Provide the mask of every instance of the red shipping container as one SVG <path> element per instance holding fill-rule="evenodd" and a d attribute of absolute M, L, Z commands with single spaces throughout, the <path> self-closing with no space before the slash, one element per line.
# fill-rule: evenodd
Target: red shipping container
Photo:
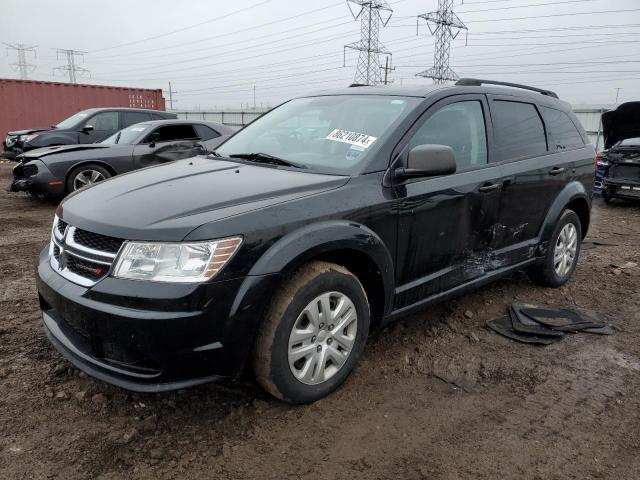
<path fill-rule="evenodd" d="M 55 124 L 77 112 L 88 108 L 111 107 L 126 107 L 165 110 L 165 103 L 161 89 L 148 89 L 38 81 L 7 79 L 0 79 L 0 142 L 8 131 L 32 128 L 45 128 Z"/>

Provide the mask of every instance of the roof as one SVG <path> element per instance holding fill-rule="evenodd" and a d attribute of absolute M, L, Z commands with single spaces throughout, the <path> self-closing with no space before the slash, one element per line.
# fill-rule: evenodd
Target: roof
<path fill-rule="evenodd" d="M 146 125 L 154 127 L 168 124 L 172 125 L 179 124 L 200 124 L 208 126 L 218 131 L 223 134 L 227 134 L 234 133 L 236 130 L 230 127 L 220 123 L 203 120 L 193 119 L 168 119 L 164 120 L 156 120 L 140 122 L 135 125 Z"/>
<path fill-rule="evenodd" d="M 174 115 L 176 113 L 159 110 L 139 108 L 123 107 L 114 106 L 112 107 L 103 107 L 89 108 L 80 111 L 85 112 L 93 112 L 107 110 L 117 110 L 139 112 L 149 112 L 159 114 L 170 115 Z"/>

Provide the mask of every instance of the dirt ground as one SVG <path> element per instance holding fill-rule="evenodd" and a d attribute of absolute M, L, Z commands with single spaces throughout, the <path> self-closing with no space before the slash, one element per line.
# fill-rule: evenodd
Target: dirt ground
<path fill-rule="evenodd" d="M 33 263 L 40 249 L 48 240 L 54 206 L 20 194 L 0 193 L 0 455 L 0 479 L 118 479 L 122 478 L 317 479 L 592 479 L 636 479 L 640 477 L 640 266 L 618 269 L 611 264 L 640 263 L 640 204 L 595 202 L 590 230 L 573 280 L 558 290 L 536 287 L 522 274 L 516 274 L 458 300 L 438 305 L 371 335 L 361 364 L 340 391 L 310 406 L 292 407 L 275 401 L 250 382 L 206 386 L 166 394 L 134 395 L 89 378 L 68 364 L 50 345 L 43 333 L 34 282 Z M 547 348 L 514 343 L 486 329 L 485 321 L 501 316 L 509 303 L 515 300 L 546 304 L 577 305 L 595 310 L 617 330 L 612 337 L 576 333 Z M 0 184 L 6 185 L 12 164 L 0 164 Z"/>

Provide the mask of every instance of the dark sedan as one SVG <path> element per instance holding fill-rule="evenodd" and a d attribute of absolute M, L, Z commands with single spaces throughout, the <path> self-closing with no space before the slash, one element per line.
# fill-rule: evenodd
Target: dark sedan
<path fill-rule="evenodd" d="M 122 130 L 99 143 L 79 145 L 51 146 L 26 152 L 18 157 L 19 162 L 13 171 L 13 179 L 8 191 L 25 191 L 42 198 L 59 198 L 84 186 L 104 180 L 115 175 L 162 163 L 191 157 L 211 151 L 236 131 L 231 127 L 211 122 L 187 120 L 162 120 L 138 123 Z"/>

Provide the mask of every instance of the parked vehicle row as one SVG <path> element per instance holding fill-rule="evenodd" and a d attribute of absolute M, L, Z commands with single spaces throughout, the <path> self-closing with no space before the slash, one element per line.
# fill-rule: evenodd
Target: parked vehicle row
<path fill-rule="evenodd" d="M 640 102 L 627 102 L 619 106 L 614 110 L 602 114 L 603 133 L 605 150 L 596 156 L 596 189 L 607 202 L 617 198 L 640 200 Z"/>
<path fill-rule="evenodd" d="M 570 107 L 548 91 L 520 85 L 465 79 L 453 86 L 349 88 L 292 99 L 235 133 L 212 153 L 132 172 L 82 189 L 68 196 L 57 209 L 49 246 L 42 251 L 37 268 L 37 283 L 46 334 L 59 351 L 71 362 L 92 376 L 133 391 L 155 392 L 186 387 L 238 375 L 250 365 L 260 385 L 277 397 L 292 403 L 315 402 L 341 385 L 357 364 L 371 329 L 435 302 L 461 294 L 518 269 L 526 269 L 535 283 L 556 288 L 572 276 L 589 225 L 594 173 L 594 151 Z"/>
<path fill-rule="evenodd" d="M 113 134 L 99 143 L 74 145 L 51 146 L 27 151 L 18 156 L 19 164 L 13 169 L 13 181 L 9 187 L 9 191 L 25 191 L 39 197 L 58 198 L 86 186 L 129 171 L 170 161 L 191 157 L 212 151 L 236 130 L 231 127 L 212 122 L 185 120 L 155 120 L 135 124 Z"/>
<path fill-rule="evenodd" d="M 48 128 L 35 128 L 9 132 L 3 143 L 4 151 L 3 155 L 7 158 L 14 159 L 20 154 L 37 148 L 62 145 L 87 144 L 100 142 L 120 130 L 134 124 L 152 120 L 177 119 L 177 114 L 162 111 L 127 108 L 96 108 L 81 111 Z"/>

